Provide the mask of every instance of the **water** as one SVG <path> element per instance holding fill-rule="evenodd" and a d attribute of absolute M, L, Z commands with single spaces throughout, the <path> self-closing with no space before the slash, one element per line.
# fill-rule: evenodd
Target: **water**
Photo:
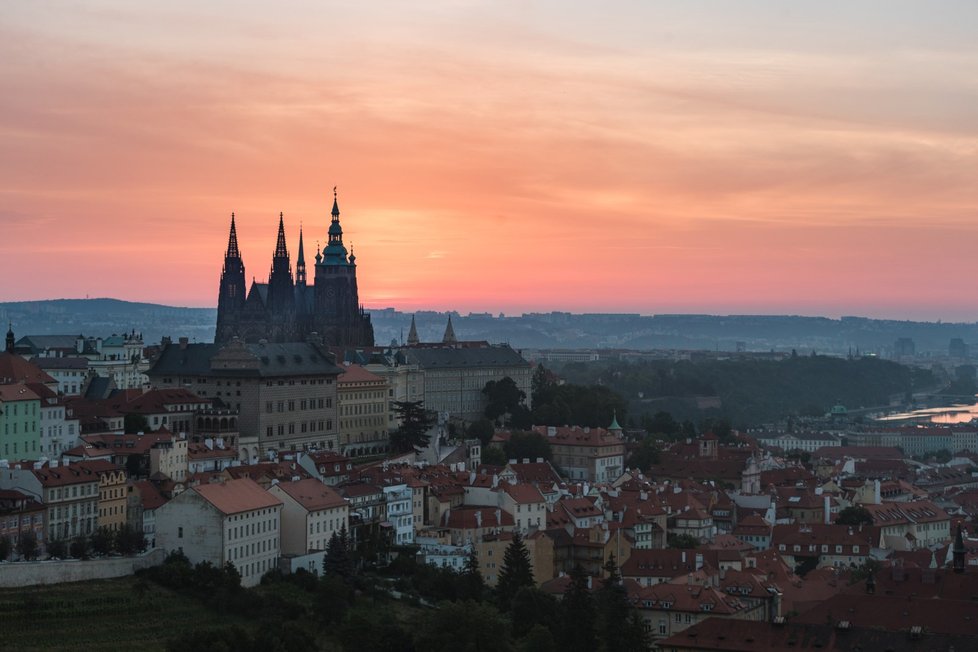
<path fill-rule="evenodd" d="M 967 423 L 978 418 L 978 402 L 971 404 L 960 404 L 948 406 L 925 408 L 897 414 L 893 414 L 878 418 L 876 421 L 892 423 L 929 423 L 949 425 Z"/>

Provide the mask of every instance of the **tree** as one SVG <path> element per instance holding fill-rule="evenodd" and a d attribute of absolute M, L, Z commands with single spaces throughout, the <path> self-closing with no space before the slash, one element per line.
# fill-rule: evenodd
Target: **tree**
<path fill-rule="evenodd" d="M 686 549 L 694 549 L 698 547 L 700 543 L 696 537 L 688 534 L 675 534 L 671 533 L 667 535 L 667 543 L 669 548 Z"/>
<path fill-rule="evenodd" d="M 486 398 L 487 402 L 485 413 L 486 418 L 492 421 L 501 422 L 503 417 L 515 414 L 520 407 L 525 407 L 526 394 L 518 387 L 513 379 L 507 376 L 497 381 L 493 380 L 488 381 L 482 391 Z"/>
<path fill-rule="evenodd" d="M 53 539 L 48 541 L 46 548 L 48 554 L 50 558 L 64 559 L 67 555 L 67 549 L 68 547 L 66 543 L 63 539 Z"/>
<path fill-rule="evenodd" d="M 505 466 L 508 460 L 508 459 L 504 451 L 500 448 L 496 446 L 489 446 L 482 449 L 481 456 L 481 463 L 486 465 Z"/>
<path fill-rule="evenodd" d="M 554 597 L 534 587 L 523 587 L 518 590 L 513 599 L 510 613 L 513 639 L 521 638 L 529 634 L 532 629 L 537 626 L 547 626 L 553 624 L 557 617 L 557 603 Z"/>
<path fill-rule="evenodd" d="M 418 633 L 415 639 L 415 648 L 419 650 L 454 650 L 460 652 L 507 652 L 512 650 L 505 618 L 490 604 L 470 601 L 441 603 L 439 608 L 426 613 L 418 625 Z"/>
<path fill-rule="evenodd" d="M 514 531 L 512 540 L 505 550 L 502 566 L 499 573 L 496 589 L 497 597 L 501 609 L 506 612 L 510 607 L 516 594 L 522 587 L 534 587 L 532 568 L 529 554 L 522 537 L 518 531 Z"/>
<path fill-rule="evenodd" d="M 84 535 L 80 535 L 71 541 L 69 548 L 69 552 L 72 558 L 85 560 L 90 558 L 90 547 L 88 538 Z"/>
<path fill-rule="evenodd" d="M 467 437 L 479 439 L 483 446 L 487 446 L 494 435 L 494 427 L 492 421 L 486 418 L 481 418 L 471 423 L 467 429 Z"/>
<path fill-rule="evenodd" d="M 626 461 L 626 467 L 632 469 L 638 469 L 646 473 L 652 465 L 659 464 L 660 458 L 660 453 L 657 442 L 653 437 L 646 437 L 631 454 Z"/>
<path fill-rule="evenodd" d="M 390 436 L 391 447 L 396 452 L 401 454 L 420 451 L 429 445 L 430 437 L 427 433 L 435 422 L 434 414 L 424 409 L 423 401 L 397 401 L 392 404 L 400 425 Z"/>
<path fill-rule="evenodd" d="M 577 563 L 570 573 L 570 584 L 560 604 L 560 621 L 561 625 L 559 632 L 561 649 L 571 652 L 591 652 L 597 647 L 596 642 L 594 616 L 594 606 L 589 584 L 589 579 L 581 566 Z"/>
<path fill-rule="evenodd" d="M 539 458 L 549 461 L 553 458 L 550 444 L 546 437 L 535 432 L 513 432 L 504 445 L 504 451 L 507 458 L 519 460 L 528 459 L 533 463 Z"/>
<path fill-rule="evenodd" d="M 323 569 L 324 575 L 338 577 L 346 582 L 352 575 L 352 564 L 350 556 L 350 545 L 345 523 L 338 532 L 334 532 L 328 542 L 323 561 Z"/>
<path fill-rule="evenodd" d="M 124 430 L 125 434 L 135 434 L 141 432 L 149 432 L 149 423 L 147 417 L 142 414 L 130 413 L 125 415 L 123 420 Z"/>
<path fill-rule="evenodd" d="M 107 555 L 112 549 L 114 541 L 114 535 L 104 526 L 97 529 L 91 536 L 91 545 L 94 552 L 98 555 Z"/>
<path fill-rule="evenodd" d="M 855 505 L 847 507 L 840 511 L 836 521 L 837 524 L 858 526 L 862 524 L 869 525 L 873 525 L 873 519 L 871 514 L 865 507 Z"/>
<path fill-rule="evenodd" d="M 598 615 L 598 638 L 601 644 L 601 648 L 607 652 L 614 652 L 620 650 L 647 650 L 650 643 L 640 619 L 636 619 L 621 578 L 613 553 L 604 566 L 607 576 L 603 582 L 597 597 Z"/>
<path fill-rule="evenodd" d="M 36 559 L 38 551 L 38 542 L 35 533 L 31 530 L 27 530 L 20 534 L 17 541 L 17 553 L 24 559 L 30 561 Z"/>
<path fill-rule="evenodd" d="M 485 582 L 479 567 L 479 562 L 477 557 L 473 548 L 468 555 L 460 577 L 460 593 L 463 599 L 477 601 L 481 601 L 486 587 Z"/>
<path fill-rule="evenodd" d="M 5 536 L 0 536 L 0 561 L 5 561 L 9 556 L 12 548 L 10 539 Z"/>

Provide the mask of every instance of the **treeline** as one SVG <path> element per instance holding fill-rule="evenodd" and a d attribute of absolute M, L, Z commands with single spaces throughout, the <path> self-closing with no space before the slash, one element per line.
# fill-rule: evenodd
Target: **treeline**
<path fill-rule="evenodd" d="M 635 425 L 646 415 L 651 415 L 664 409 L 683 419 L 699 420 L 707 416 L 721 416 L 730 420 L 734 427 L 741 428 L 790 416 L 820 416 L 839 403 L 850 409 L 888 404 L 892 395 L 904 396 L 916 390 L 933 387 L 938 382 L 929 370 L 907 367 L 890 361 L 869 357 L 849 359 L 817 355 L 793 356 L 780 361 L 749 359 L 687 361 L 606 361 L 595 363 L 569 363 L 561 369 L 561 375 L 571 383 L 600 385 L 626 397 Z M 718 396 L 722 406 L 718 409 L 697 409 L 687 400 L 684 407 L 677 400 L 697 396 Z"/>
<path fill-rule="evenodd" d="M 641 616 L 629 602 L 613 557 L 606 566 L 608 579 L 591 581 L 576 567 L 561 601 L 535 587 L 529 554 L 519 534 L 515 534 L 502 559 L 496 588 L 486 586 L 474 555 L 469 556 L 461 571 L 418 563 L 412 550 L 398 557 L 381 574 L 357 572 L 342 536 L 333 538 L 324 558 L 320 577 L 302 570 L 291 575 L 271 570 L 256 589 L 243 589 L 233 563 L 220 568 L 207 563 L 192 565 L 181 553 L 171 554 L 162 566 L 141 571 L 135 591 L 145 594 L 151 581 L 200 601 L 209 609 L 252 624 L 184 630 L 167 641 L 167 650 L 214 649 L 300 651 L 320 649 L 370 650 L 380 652 L 414 652 L 449 649 L 476 652 L 516 652 L 646 650 L 650 645 Z"/>

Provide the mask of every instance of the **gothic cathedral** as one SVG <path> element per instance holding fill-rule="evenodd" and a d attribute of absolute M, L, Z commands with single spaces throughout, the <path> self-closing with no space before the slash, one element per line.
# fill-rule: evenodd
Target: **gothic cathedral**
<path fill-rule="evenodd" d="M 253 282 L 245 295 L 245 269 L 238 246 L 234 217 L 232 213 L 229 241 L 220 283 L 215 343 L 222 344 L 236 337 L 252 344 L 264 339 L 270 342 L 302 342 L 315 332 L 326 345 L 349 346 L 373 346 L 374 338 L 370 317 L 359 303 L 356 275 L 355 255 L 343 245 L 338 205 L 335 191 L 327 245 L 321 253 L 317 251 L 313 285 L 308 286 L 301 228 L 294 277 L 286 244 L 284 219 L 281 213 L 276 246 L 267 283 Z"/>

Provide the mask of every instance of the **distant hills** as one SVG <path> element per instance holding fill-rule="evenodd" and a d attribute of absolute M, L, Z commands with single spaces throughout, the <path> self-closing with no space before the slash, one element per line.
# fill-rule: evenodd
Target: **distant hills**
<path fill-rule="evenodd" d="M 973 349 L 978 349 L 978 324 L 918 322 L 846 317 L 839 319 L 797 316 L 703 315 L 574 314 L 562 312 L 534 313 L 512 316 L 472 313 L 465 315 L 451 313 L 458 338 L 508 343 L 520 349 L 562 348 L 676 349 L 733 351 L 739 347 L 749 351 L 789 351 L 845 354 L 850 351 L 890 355 L 897 338 L 912 338 L 918 355 L 947 355 L 950 339 L 960 338 Z M 162 336 L 186 337 L 199 342 L 212 341 L 216 317 L 215 308 L 186 308 L 99 298 L 95 299 L 69 299 L 0 303 L 0 322 L 13 322 L 15 334 L 80 334 L 102 336 L 133 330 L 142 332 L 147 343 L 158 342 Z M 371 311 L 377 344 L 381 345 L 406 338 L 412 315 L 388 308 Z M 429 311 L 414 312 L 422 341 L 440 341 L 449 313 Z"/>

